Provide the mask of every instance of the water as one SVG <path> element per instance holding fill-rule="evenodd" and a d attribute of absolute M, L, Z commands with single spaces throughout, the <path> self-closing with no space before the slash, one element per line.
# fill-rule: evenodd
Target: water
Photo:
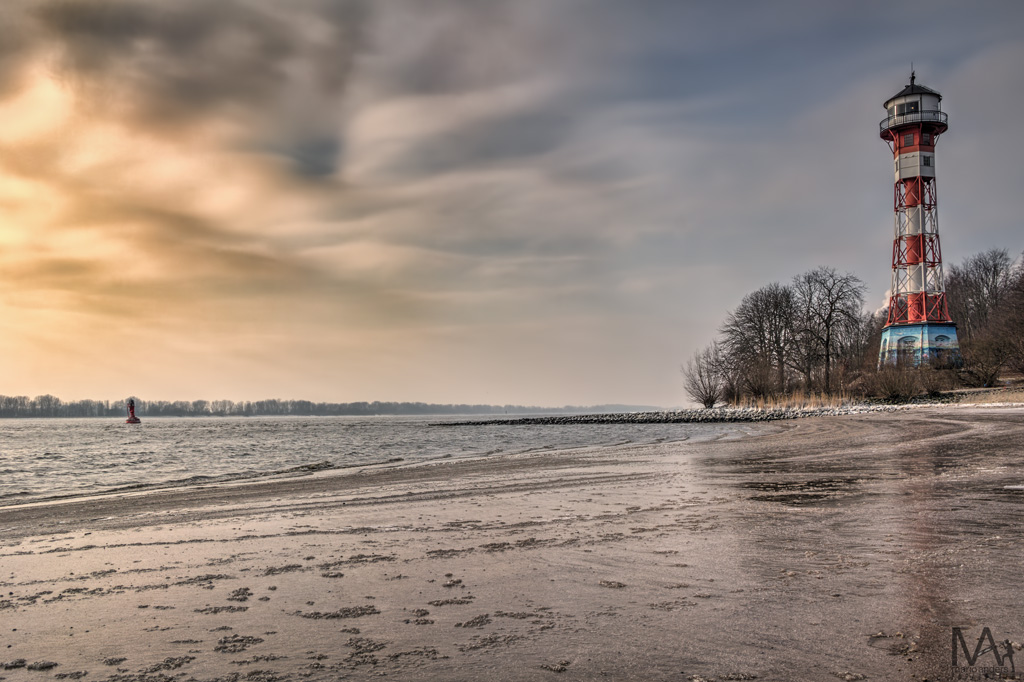
<path fill-rule="evenodd" d="M 84 495 L 126 487 L 195 485 L 213 480 L 255 477 L 326 462 L 335 468 L 399 460 L 410 462 L 447 457 L 455 458 L 589 446 L 715 438 L 742 428 L 734 424 L 646 424 L 437 426 L 445 417 L 286 417 L 240 418 L 151 418 L 136 426 L 103 419 L 0 419 L 0 504 L 22 503 L 46 497 Z"/>

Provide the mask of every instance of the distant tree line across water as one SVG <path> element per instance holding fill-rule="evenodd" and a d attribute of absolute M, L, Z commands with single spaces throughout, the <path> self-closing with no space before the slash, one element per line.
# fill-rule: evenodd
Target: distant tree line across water
<path fill-rule="evenodd" d="M 140 416 L 160 417 L 261 416 L 376 416 L 533 414 L 619 412 L 658 409 L 645 406 L 601 405 L 588 407 L 566 406 L 557 408 L 514 405 L 433 404 L 418 402 L 366 402 L 336 403 L 273 399 L 255 401 L 207 400 L 181 401 L 146 401 L 135 397 L 136 411 Z M 0 418 L 42 418 L 123 417 L 126 413 L 126 400 L 110 401 L 88 400 L 66 401 L 48 394 L 35 397 L 0 395 Z"/>

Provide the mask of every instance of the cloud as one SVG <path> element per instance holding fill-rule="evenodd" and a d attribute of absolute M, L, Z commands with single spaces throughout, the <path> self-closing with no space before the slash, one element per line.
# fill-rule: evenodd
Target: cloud
<path fill-rule="evenodd" d="M 821 264 L 856 271 L 878 295 L 887 285 L 891 214 L 888 152 L 876 136 L 881 100 L 900 87 L 912 58 L 923 81 L 945 92 L 954 119 L 941 170 L 943 229 L 984 214 L 976 239 L 1013 236 L 1011 204 L 963 198 L 953 184 L 1014 186 L 1013 144 L 1005 142 L 1018 87 L 992 92 L 993 78 L 1012 85 L 1021 8 L 1001 2 L 1003 21 L 953 3 L 885 2 L 886 22 L 876 22 L 881 3 L 830 7 L 810 0 L 718 6 L 662 0 L 495 1 L 241 0 L 11 0 L 0 9 L 0 321 L 4 326 L 0 373 L 56 394 L 66 374 L 83 390 L 136 380 L 103 357 L 125 337 L 153 395 L 206 382 L 228 398 L 284 394 L 323 398 L 672 403 L 677 364 L 705 341 L 745 292 Z M 99 370 L 82 369 L 74 347 L 84 344 Z M 987 160 L 996 160 L 994 174 L 972 173 Z M 25 364 L 45 347 L 51 363 Z"/>
<path fill-rule="evenodd" d="M 143 2 L 139 0 L 56 0 L 39 4 L 34 13 L 44 39 L 56 48 L 56 75 L 82 99 L 82 105 L 95 115 L 170 134 L 183 129 L 212 126 L 233 132 L 242 144 L 253 144 L 291 160 L 298 174 L 315 177 L 331 174 L 341 144 L 337 136 L 341 103 L 359 51 L 362 47 L 366 10 L 361 0 L 297 2 L 285 6 L 275 3 L 235 0 L 213 3 L 192 0 L 170 3 Z"/>

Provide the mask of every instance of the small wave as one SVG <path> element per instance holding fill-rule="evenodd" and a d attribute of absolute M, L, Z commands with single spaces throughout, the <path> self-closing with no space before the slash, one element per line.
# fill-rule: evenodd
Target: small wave
<path fill-rule="evenodd" d="M 145 481 L 129 479 L 121 481 L 107 482 L 91 481 L 85 482 L 76 489 L 95 491 L 101 492 L 112 489 L 125 490 L 143 488 L 152 484 Z"/>
<path fill-rule="evenodd" d="M 174 481 L 175 483 L 179 483 L 183 485 L 198 484 L 208 482 L 216 478 L 215 476 L 207 475 L 194 475 L 187 478 Z"/>
<path fill-rule="evenodd" d="M 275 473 L 305 472 L 310 472 L 327 470 L 335 468 L 335 466 L 330 460 L 323 460 L 319 462 L 302 465 L 281 470 Z"/>
<path fill-rule="evenodd" d="M 20 499 L 14 504 L 22 504 L 103 495 L 113 495 L 131 492 L 177 489 L 205 485 L 251 481 L 273 477 L 285 478 L 305 476 L 318 472 L 398 463 L 406 461 L 404 457 L 392 457 L 387 459 L 338 465 L 329 460 L 325 460 L 271 471 L 253 471 L 235 472 L 217 475 L 195 475 L 185 478 L 161 481 L 143 482 L 138 481 L 122 482 L 107 486 L 90 485 L 88 490 L 80 489 L 51 494 L 42 494 L 30 491 L 21 491 L 0 496 L 0 501 L 13 501 L 12 498 L 31 498 L 26 500 Z"/>

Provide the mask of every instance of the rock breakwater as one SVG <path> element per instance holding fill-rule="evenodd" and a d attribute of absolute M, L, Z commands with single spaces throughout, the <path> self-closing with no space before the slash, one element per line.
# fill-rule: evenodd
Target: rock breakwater
<path fill-rule="evenodd" d="M 773 408 L 739 407 L 708 408 L 647 412 L 541 416 L 498 419 L 441 422 L 433 425 L 444 426 L 525 425 L 634 424 L 758 422 L 825 416 L 834 416 L 875 412 L 893 412 L 909 408 L 905 405 L 874 405 L 854 404 L 837 407 L 781 407 Z"/>

